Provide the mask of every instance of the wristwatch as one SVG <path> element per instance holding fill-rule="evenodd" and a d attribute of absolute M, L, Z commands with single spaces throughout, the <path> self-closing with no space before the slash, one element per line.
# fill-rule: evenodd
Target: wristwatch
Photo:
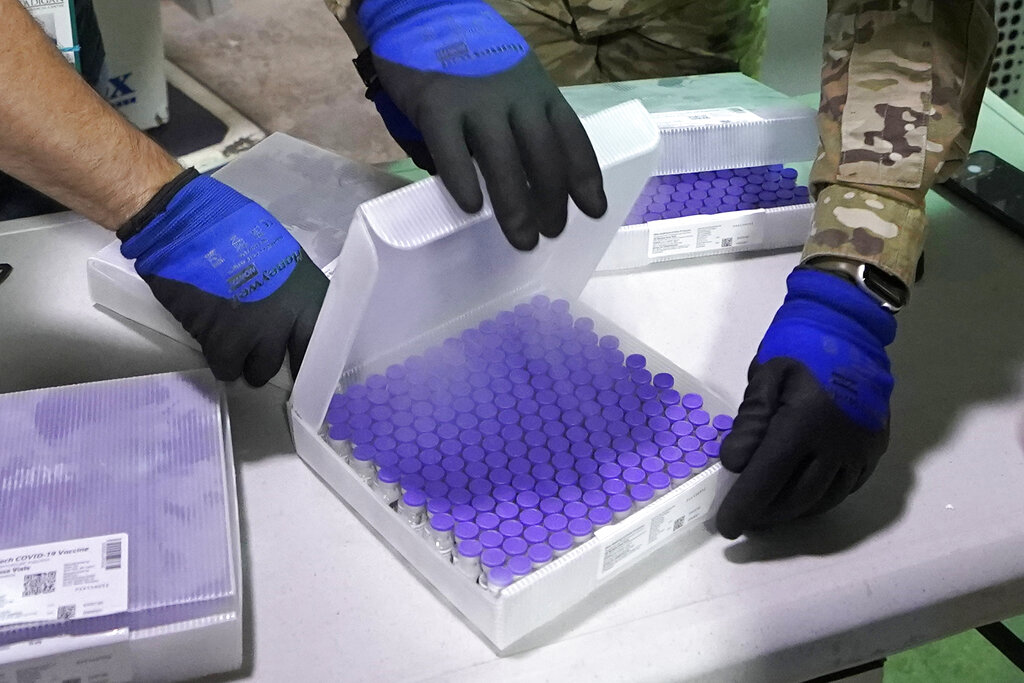
<path fill-rule="evenodd" d="M 876 301 L 885 309 L 895 314 L 908 304 L 909 298 L 909 290 L 899 279 L 870 264 L 838 257 L 818 257 L 808 262 L 804 266 L 834 274 L 848 280 Z"/>
<path fill-rule="evenodd" d="M 371 50 L 367 47 L 352 60 L 357 72 L 367 89 L 364 95 L 366 99 L 373 101 L 382 87 L 374 67 Z"/>

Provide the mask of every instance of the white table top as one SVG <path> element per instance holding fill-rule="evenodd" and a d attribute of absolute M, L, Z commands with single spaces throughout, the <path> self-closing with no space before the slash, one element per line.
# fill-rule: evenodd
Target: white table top
<path fill-rule="evenodd" d="M 1024 292 L 1024 242 L 972 211 L 955 208 L 933 193 L 926 277 L 900 320 L 900 336 L 891 349 L 897 385 L 893 401 L 893 444 L 869 483 L 839 508 L 822 517 L 752 538 L 706 540 L 678 561 L 680 545 L 671 546 L 528 640 L 521 653 L 501 658 L 304 466 L 292 450 L 280 390 L 231 386 L 229 393 L 242 511 L 246 591 L 246 676 L 262 681 L 295 680 L 798 680 L 859 664 L 951 633 L 1024 612 L 1024 324 L 1019 293 Z M 0 259 L 14 263 L 15 273 L 0 289 L 0 392 L 199 367 L 202 357 L 182 345 L 93 308 L 85 288 L 85 259 L 109 241 L 110 234 L 70 214 L 0 224 Z M 594 278 L 583 299 L 736 403 L 745 385 L 745 368 L 784 293 L 784 277 L 798 260 L 795 252 L 704 261 Z M 1024 167 L 1020 117 L 997 102 L 986 105 L 977 143 Z"/>

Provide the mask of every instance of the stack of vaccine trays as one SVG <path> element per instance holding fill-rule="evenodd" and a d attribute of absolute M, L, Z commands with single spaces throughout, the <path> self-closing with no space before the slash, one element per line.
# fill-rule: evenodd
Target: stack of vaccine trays
<path fill-rule="evenodd" d="M 290 402 L 295 448 L 306 462 L 500 650 L 555 617 L 683 531 L 702 529 L 725 480 L 717 460 L 719 445 L 732 423 L 727 405 L 670 362 L 576 300 L 659 159 L 660 132 L 640 103 L 632 102 L 583 118 L 604 171 L 610 209 L 602 219 L 588 219 L 572 206 L 566 232 L 527 254 L 509 248 L 488 207 L 472 217 L 461 213 L 436 179 L 429 179 L 368 202 L 358 209 Z"/>
<path fill-rule="evenodd" d="M 0 395 L 0 680 L 89 680 L 93 681 L 178 680 L 239 668 L 242 658 L 240 545 L 232 452 L 222 387 L 207 370 L 108 381 Z"/>
<path fill-rule="evenodd" d="M 663 150 L 658 167 L 629 213 L 598 268 L 602 271 L 641 267 L 653 263 L 718 254 L 801 246 L 809 234 L 813 209 L 807 186 L 807 174 L 817 146 L 815 111 L 738 72 L 698 76 L 569 87 L 561 90 L 571 105 L 583 115 L 636 98 L 650 111 L 662 134 Z"/>

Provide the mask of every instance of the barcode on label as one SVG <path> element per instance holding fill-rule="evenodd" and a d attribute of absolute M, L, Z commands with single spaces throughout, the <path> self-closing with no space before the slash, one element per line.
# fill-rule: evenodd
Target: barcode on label
<path fill-rule="evenodd" d="M 74 619 L 76 612 L 76 605 L 72 605 L 58 606 L 57 619 L 64 621 Z"/>
<path fill-rule="evenodd" d="M 23 588 L 23 597 L 28 597 L 45 594 L 53 593 L 55 589 L 56 571 L 24 575 Z"/>
<path fill-rule="evenodd" d="M 103 542 L 103 555 L 104 559 L 103 564 L 105 570 L 120 569 L 122 560 L 122 546 L 121 539 L 111 539 Z"/>
<path fill-rule="evenodd" d="M 722 248 L 727 248 L 732 246 L 733 244 L 733 240 L 732 236 L 727 238 L 722 238 L 721 243 Z"/>

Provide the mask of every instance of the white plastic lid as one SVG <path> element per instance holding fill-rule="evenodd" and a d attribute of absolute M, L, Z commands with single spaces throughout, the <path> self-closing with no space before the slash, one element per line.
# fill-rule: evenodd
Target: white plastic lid
<path fill-rule="evenodd" d="M 818 141 L 815 110 L 740 73 L 724 73 L 704 75 L 563 87 L 562 94 L 580 115 L 587 115 L 630 100 L 639 100 L 652 115 L 662 134 L 663 146 L 657 174 L 662 175 L 788 162 L 808 161 L 814 158 Z"/>
<path fill-rule="evenodd" d="M 543 239 L 533 252 L 518 252 L 507 243 L 495 219 L 489 201 L 478 214 L 467 215 L 458 208 L 438 179 L 431 178 L 364 203 L 356 212 L 292 396 L 293 408 L 306 423 L 319 426 L 341 377 L 355 382 L 376 369 L 408 357 L 450 333 L 474 325 L 503 307 L 541 292 L 572 301 L 578 297 L 658 161 L 660 135 L 656 126 L 640 102 L 629 102 L 583 118 L 603 172 L 609 208 L 603 217 L 592 220 L 570 204 L 566 230 L 556 239 Z"/>

